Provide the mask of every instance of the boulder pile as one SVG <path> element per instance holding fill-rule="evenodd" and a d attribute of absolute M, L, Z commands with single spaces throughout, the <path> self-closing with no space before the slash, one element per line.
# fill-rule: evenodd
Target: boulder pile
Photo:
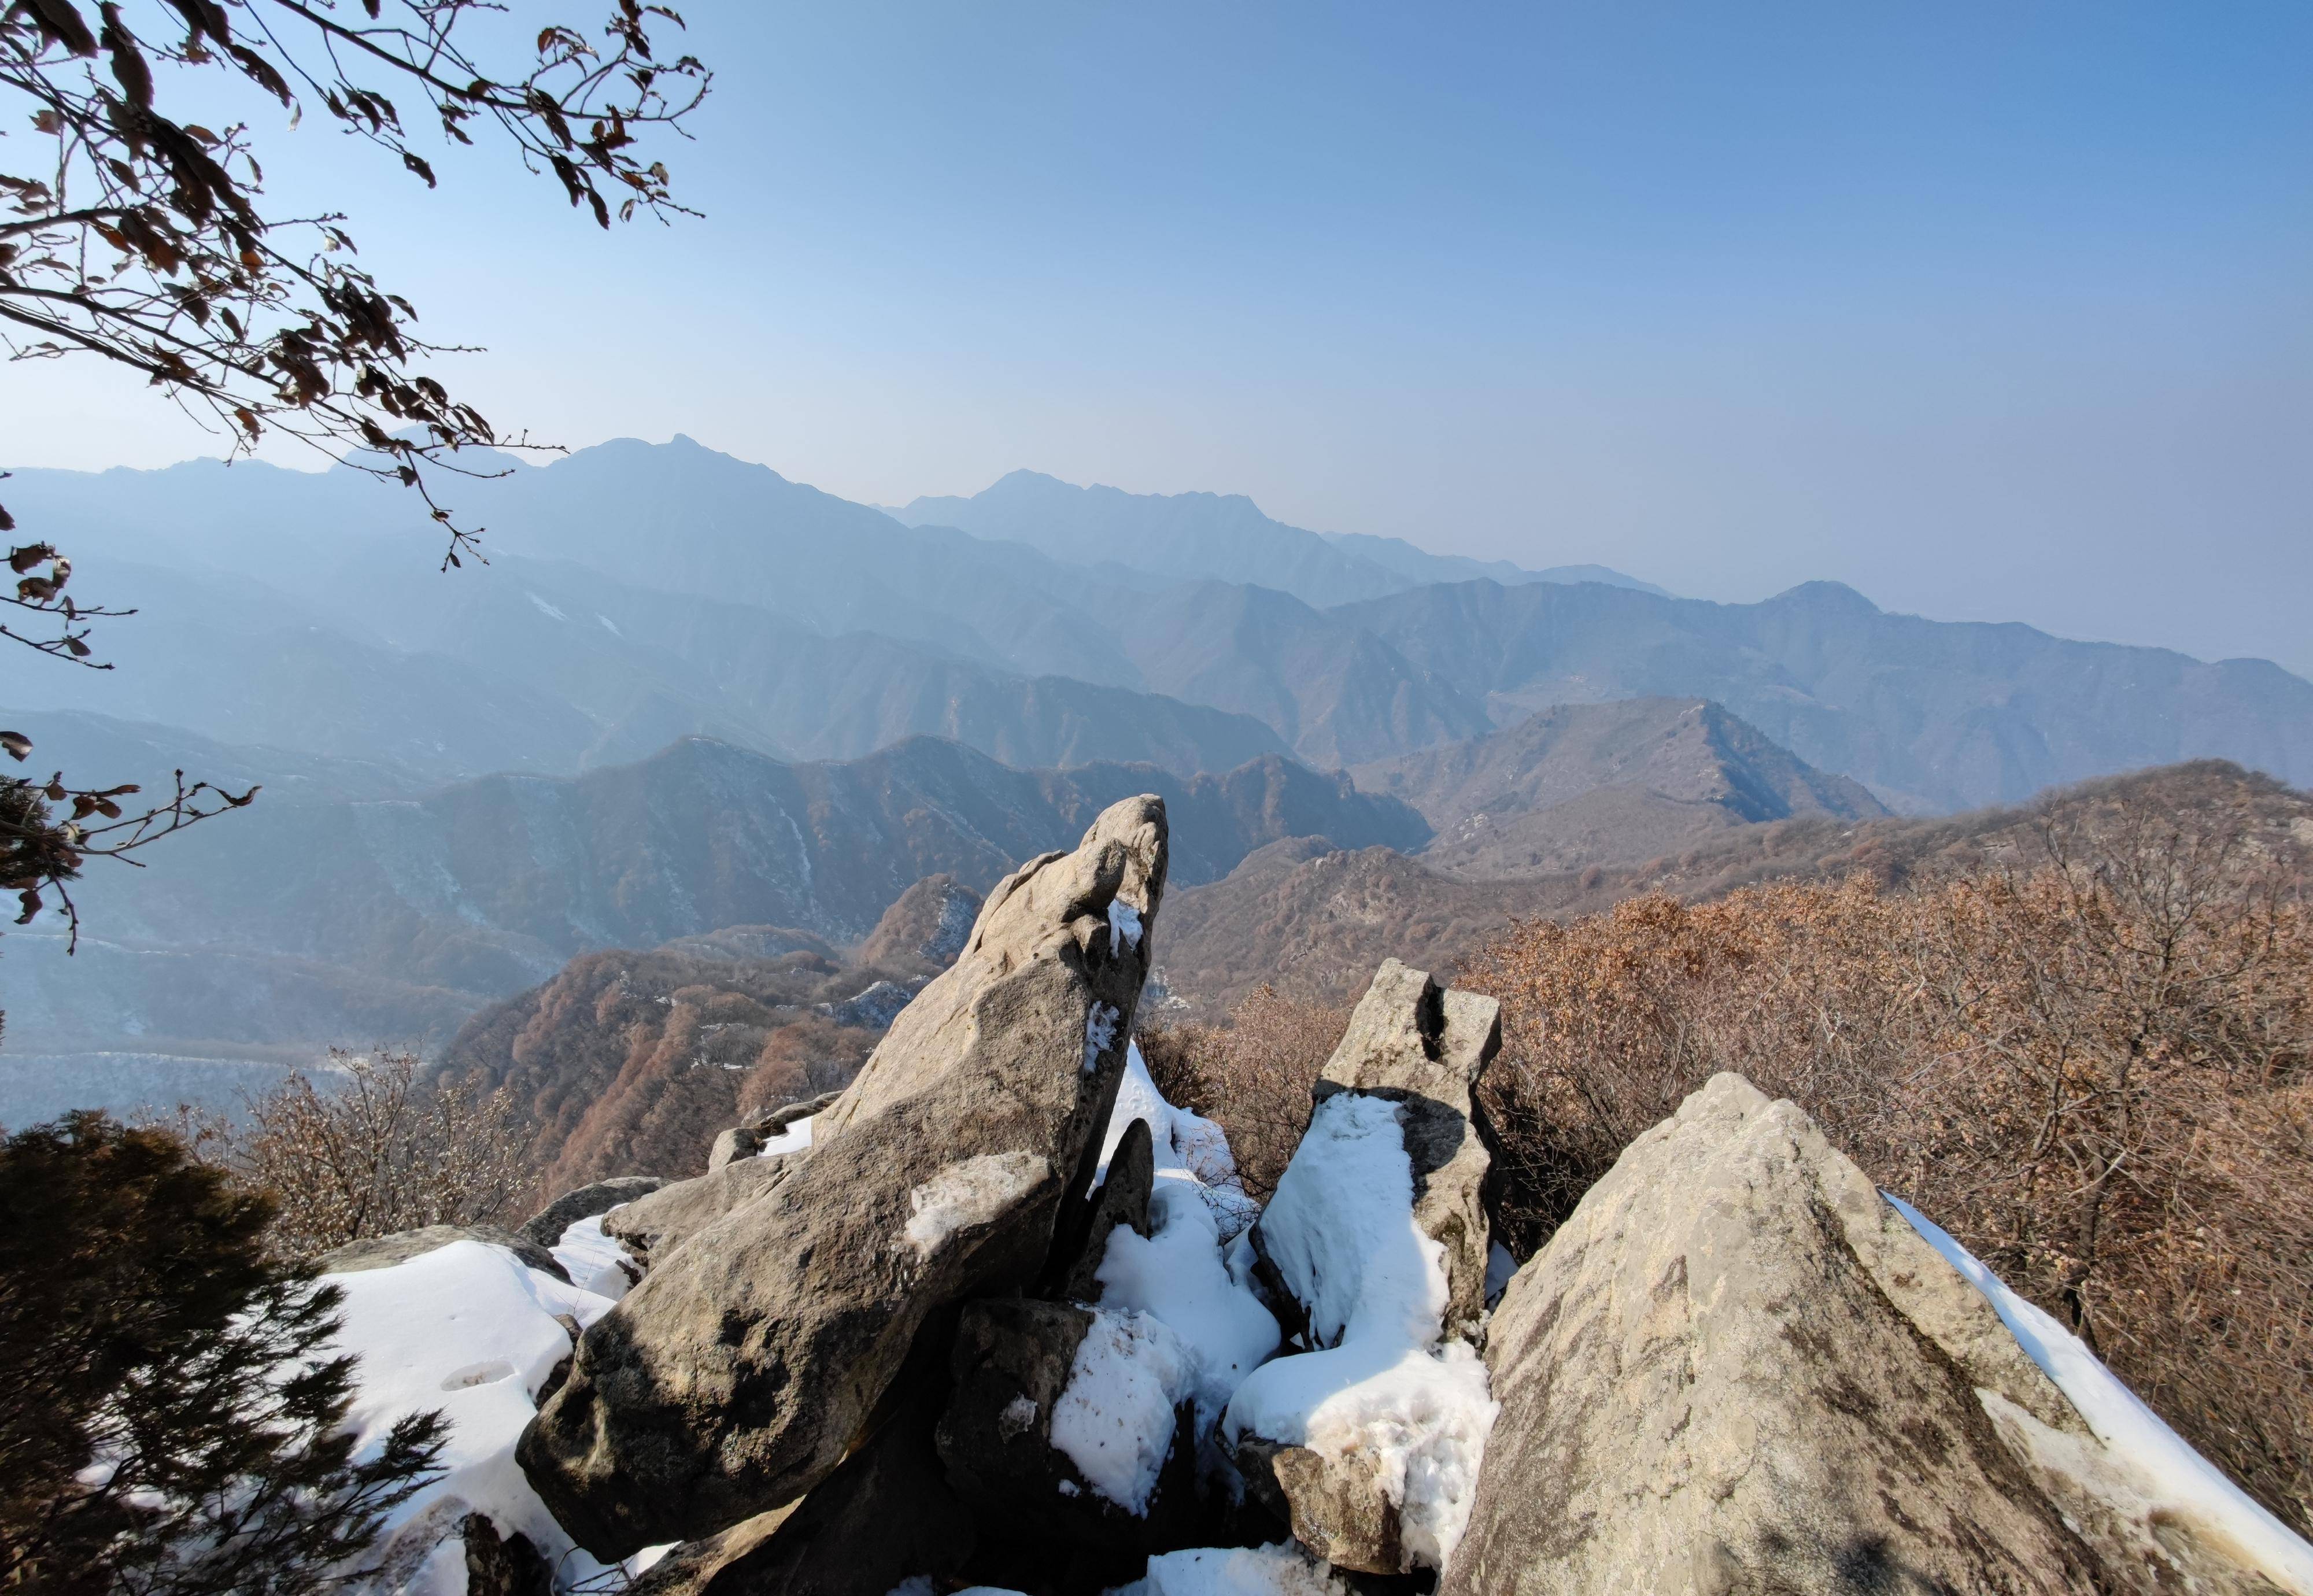
<path fill-rule="evenodd" d="M 1517 1268 L 1489 1233 L 1490 1136 L 1477 1088 L 1501 1040 L 1496 1005 L 1391 960 L 1378 969 L 1314 1089 L 1306 1133 L 1265 1207 L 1245 1196 L 1219 1126 L 1162 1098 L 1130 1039 L 1165 892 L 1164 806 L 1141 797 L 1101 814 L 1075 851 L 1032 860 L 989 894 L 954 965 L 907 1004 L 857 1080 L 838 1097 L 724 1134 L 707 1176 L 573 1193 L 514 1235 L 418 1236 L 341 1260 L 345 1270 L 420 1269 L 432 1248 L 533 1279 L 540 1310 L 576 1335 L 550 1371 L 546 1343 L 512 1371 L 536 1410 L 504 1452 L 506 1493 L 414 1504 L 396 1568 L 453 1570 L 461 1583 L 399 1583 L 409 1593 L 588 1589 L 664 1596 L 928 1596 L 964 1590 L 1047 1596 L 1350 1596 L 1350 1592 L 2173 1592 L 2313 1596 L 2313 1551 L 2192 1455 L 2082 1350 L 1927 1221 L 1881 1194 L 1795 1108 L 1722 1074 L 1632 1146 L 1540 1253 Z M 446 1535 L 463 1540 L 462 1559 L 427 1552 Z"/>

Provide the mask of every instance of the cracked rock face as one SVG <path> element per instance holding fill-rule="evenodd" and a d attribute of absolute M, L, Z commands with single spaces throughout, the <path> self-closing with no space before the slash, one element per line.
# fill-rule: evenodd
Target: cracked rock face
<path fill-rule="evenodd" d="M 1114 1098 L 1165 882 L 1167 839 L 1162 799 L 1144 795 L 1105 810 L 1076 851 L 1032 860 L 992 891 L 959 960 L 913 1000 L 844 1095 L 815 1120 L 812 1152 L 774 1182 L 673 1243 L 657 1242 L 645 1279 L 582 1339 L 569 1379 L 525 1432 L 516 1455 L 541 1496 L 579 1542 L 605 1558 L 664 1541 L 699 1539 L 794 1500 L 826 1477 L 867 1431 L 920 1330 L 955 1303 L 1028 1285 L 1046 1265 L 1063 1197 L 1080 1203 L 1092 1181 L 1098 1134 Z"/>
<path fill-rule="evenodd" d="M 1440 1587 L 1442 1596 L 1525 1596 L 1616 1589 L 1697 1592 L 2046 1592 L 2157 1588 L 2081 1540 L 1988 1416 L 1987 1391 L 2058 1431 L 2084 1435 L 2080 1417 L 2003 1328 L 1989 1304 L 1923 1240 L 1797 1107 L 1722 1073 L 1634 1143 L 1508 1289 L 1490 1326 L 1486 1358 L 1501 1413 L 1484 1456 L 1473 1518 Z"/>

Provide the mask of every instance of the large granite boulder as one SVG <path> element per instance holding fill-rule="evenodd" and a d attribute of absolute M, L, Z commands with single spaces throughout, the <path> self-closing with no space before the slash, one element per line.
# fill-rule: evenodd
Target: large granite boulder
<path fill-rule="evenodd" d="M 1502 1413 L 1486 1449 L 1473 1519 L 1441 1585 L 1441 1596 L 1520 1596 L 1618 1591 L 1820 1592 L 2272 1592 L 2288 1588 L 2246 1569 L 2221 1534 L 2177 1513 L 2133 1513 L 2074 1462 L 2100 1446 L 2063 1394 L 2025 1353 L 1989 1303 L 1790 1102 L 1771 1102 L 1741 1078 L 1720 1074 L 1631 1147 L 1510 1284 L 1490 1323 L 1486 1359 Z"/>
<path fill-rule="evenodd" d="M 948 1581 L 972 1554 L 978 1536 L 972 1514 L 949 1488 L 931 1436 L 945 1392 L 937 1379 L 916 1381 L 872 1435 L 804 1499 L 743 1521 L 718 1535 L 675 1548 L 627 1590 L 626 1596 L 883 1596 L 911 1581 Z"/>
<path fill-rule="evenodd" d="M 1160 905 L 1167 855 L 1163 801 L 1145 795 L 1105 810 L 1074 852 L 1040 856 L 996 886 L 959 960 L 906 1008 L 844 1096 L 815 1119 L 814 1147 L 781 1180 L 673 1246 L 655 1244 L 649 1274 L 582 1339 L 569 1379 L 523 1433 L 517 1456 L 541 1496 L 578 1541 L 600 1556 L 622 1556 L 649 1543 L 700 1539 L 793 1500 L 825 1478 L 858 1442 L 920 1332 L 944 1333 L 944 1309 L 1031 1283 L 1047 1265 L 1060 1205 L 1088 1193 L 1150 954 L 1146 931 Z"/>
<path fill-rule="evenodd" d="M 570 1225 L 645 1196 L 666 1184 L 664 1177 L 654 1176 L 629 1176 L 601 1180 L 562 1195 L 519 1227 L 517 1233 L 542 1248 L 550 1248 L 559 1243 Z"/>
<path fill-rule="evenodd" d="M 963 1312 L 951 1353 L 952 1393 L 937 1431 L 937 1446 L 954 1487 L 1005 1539 L 1042 1545 L 1063 1543 L 1136 1556 L 1183 1543 L 1196 1513 L 1194 1416 L 1188 1356 L 1174 1336 L 1146 1316 L 1112 1313 L 1051 1301 L 1013 1299 L 969 1304 Z"/>
<path fill-rule="evenodd" d="M 1476 1121 L 1473 1096 L 1478 1080 L 1500 1047 L 1499 1003 L 1479 994 L 1441 988 L 1432 976 L 1392 958 L 1380 966 L 1312 1091 L 1318 1105 L 1341 1090 L 1356 1091 L 1395 1101 L 1414 1179 L 1414 1221 L 1422 1232 L 1444 1248 L 1449 1298 L 1442 1326 L 1447 1335 L 1465 1332 L 1483 1313 L 1490 1232 L 1481 1192 L 1491 1163 Z"/>
<path fill-rule="evenodd" d="M 604 1215 L 602 1230 L 646 1260 L 655 1258 L 781 1183 L 798 1163 L 792 1155 L 737 1159 L 703 1176 L 671 1182 Z"/>
<path fill-rule="evenodd" d="M 1491 999 L 1442 990 L 1429 975 L 1390 959 L 1376 973 L 1316 1084 L 1312 1121 L 1252 1237 L 1262 1276 L 1309 1349 L 1256 1369 L 1231 1401 L 1227 1424 L 1237 1465 L 1253 1495 L 1290 1523 L 1297 1540 L 1337 1568 L 1387 1575 L 1441 1565 L 1452 1548 L 1494 1409 L 1468 1335 L 1482 1312 L 1489 1231 L 1481 1192 L 1491 1161 L 1473 1118 L 1473 1089 L 1499 1044 L 1499 1008 Z"/>

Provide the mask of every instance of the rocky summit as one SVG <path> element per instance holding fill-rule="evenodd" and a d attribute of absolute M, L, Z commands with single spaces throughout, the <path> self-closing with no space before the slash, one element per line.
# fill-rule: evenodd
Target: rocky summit
<path fill-rule="evenodd" d="M 1301 1140 L 1264 1204 L 1246 1195 L 1220 1126 L 1164 1098 L 1132 1038 L 1162 921 L 1169 846 L 1165 804 L 1142 796 L 1102 812 L 1074 851 L 1038 856 L 1003 880 L 848 1089 L 723 1129 L 694 1178 L 605 1181 L 564 1195 L 515 1232 L 444 1227 L 367 1242 L 324 1262 L 347 1298 L 349 1340 L 382 1370 L 372 1424 L 409 1405 L 449 1403 L 459 1424 L 457 1464 L 391 1513 L 374 1588 L 425 1596 L 625 1591 L 638 1596 L 1607 1596 L 1617 1592 L 2313 1596 L 2313 1551 L 2170 1433 L 2084 1348 L 1922 1215 L 1878 1191 L 1800 1110 L 1722 1073 L 1634 1143 L 1522 1267 L 1493 1238 L 1494 1135 L 1481 1088 L 1502 1040 L 1497 1005 L 1392 958 L 1379 966 L 1312 1089 Z"/>

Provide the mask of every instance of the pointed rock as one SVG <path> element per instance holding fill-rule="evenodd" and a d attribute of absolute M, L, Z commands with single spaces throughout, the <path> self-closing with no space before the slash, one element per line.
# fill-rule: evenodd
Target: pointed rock
<path fill-rule="evenodd" d="M 1148 1121 L 1136 1119 L 1128 1126 L 1110 1160 L 1107 1176 L 1092 1199 L 1082 1242 L 1074 1244 L 1076 1256 L 1062 1282 L 1060 1295 L 1069 1302 L 1097 1303 L 1102 1291 L 1098 1276 L 1113 1232 L 1121 1223 L 1145 1239 L 1151 1235 L 1150 1205 L 1153 1195 L 1155 1166 L 1153 1135 Z"/>
<path fill-rule="evenodd" d="M 550 1248 L 558 1244 L 570 1225 L 651 1194 L 667 1183 L 663 1177 L 635 1176 L 607 1178 L 564 1194 L 523 1224 L 516 1232 L 542 1248 Z"/>
<path fill-rule="evenodd" d="M 2022 1351 L 1985 1300 L 1911 1227 L 1798 1108 L 1722 1073 L 1631 1146 L 1509 1285 L 1490 1324 L 1486 1358 L 1502 1412 L 1485 1452 L 1473 1519 L 1441 1585 L 1441 1596 L 1541 1596 L 1625 1589 L 1838 1594 L 1860 1591 L 2050 1592 L 2272 1591 L 2271 1583 L 2184 1568 L 2142 1530 L 2133 1545 L 2099 1531 L 2091 1503 L 2053 1496 L 2017 1437 L 2027 1432 L 2096 1445 L 2066 1398 Z"/>
<path fill-rule="evenodd" d="M 842 1098 L 815 1120 L 813 1150 L 778 1184 L 671 1247 L 654 1247 L 650 1273 L 582 1339 L 569 1380 L 525 1431 L 516 1454 L 540 1495 L 580 1543 L 606 1558 L 663 1541 L 699 1539 L 793 1500 L 826 1477 L 857 1442 L 928 1319 L 951 1304 L 1027 1285 L 1047 1265 L 1060 1204 L 1087 1193 L 1150 956 L 1147 932 L 1160 905 L 1167 856 L 1163 801 L 1149 795 L 1113 805 L 1072 853 L 1041 856 L 996 886 L 957 962 L 911 1001 Z"/>

